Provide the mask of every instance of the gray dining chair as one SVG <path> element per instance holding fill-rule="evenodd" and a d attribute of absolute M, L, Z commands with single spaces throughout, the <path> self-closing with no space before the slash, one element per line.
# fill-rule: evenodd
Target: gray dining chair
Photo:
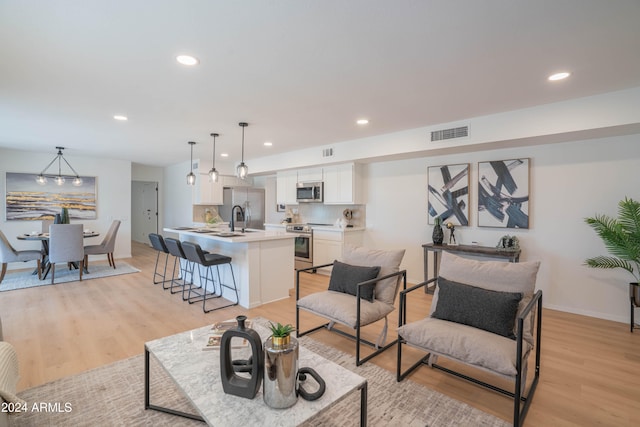
<path fill-rule="evenodd" d="M 52 220 L 54 219 L 45 219 L 41 221 L 41 232 L 44 233 L 48 233 L 50 225 L 52 225 L 54 221 Z"/>
<path fill-rule="evenodd" d="M 121 221 L 119 220 L 114 220 L 103 240 L 99 245 L 89 245 L 84 247 L 84 262 L 85 268 L 88 268 L 88 255 L 107 255 L 109 266 L 116 268 L 113 256 L 117 234 Z"/>
<path fill-rule="evenodd" d="M 49 260 L 51 267 L 51 283 L 54 284 L 55 268 L 55 263 L 78 263 L 79 277 L 82 280 L 84 258 L 83 237 L 83 224 L 51 224 L 49 231 Z"/>
<path fill-rule="evenodd" d="M 23 262 L 35 260 L 37 261 L 37 269 L 39 280 L 41 277 L 41 257 L 42 255 L 40 250 L 32 250 L 16 251 L 11 245 L 4 234 L 0 230 L 0 262 L 2 265 L 0 275 L 0 284 L 2 281 L 6 273 L 8 263 L 13 262 Z"/>

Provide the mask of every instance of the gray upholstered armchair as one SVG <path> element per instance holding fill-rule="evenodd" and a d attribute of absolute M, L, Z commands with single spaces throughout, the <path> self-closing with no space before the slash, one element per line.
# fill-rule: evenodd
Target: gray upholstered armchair
<path fill-rule="evenodd" d="M 121 221 L 119 220 L 114 220 L 103 240 L 99 245 L 89 245 L 84 247 L 84 264 L 86 269 L 88 266 L 88 255 L 107 255 L 109 266 L 116 268 L 113 256 L 117 234 Z"/>
<path fill-rule="evenodd" d="M 0 262 L 2 265 L 0 273 L 0 284 L 2 281 L 6 273 L 8 263 L 32 261 L 33 260 L 37 261 L 37 267 L 38 277 L 41 278 L 41 260 L 42 254 L 40 250 L 32 250 L 16 251 L 11 245 L 4 234 L 0 230 Z"/>
<path fill-rule="evenodd" d="M 536 278 L 540 262 L 509 263 L 498 261 L 476 261 L 443 252 L 438 277 L 404 290 L 400 294 L 398 341 L 397 381 L 401 381 L 416 368 L 425 364 L 499 392 L 514 399 L 513 424 L 518 427 L 523 421 L 534 394 L 540 374 L 540 351 L 542 300 L 542 291 L 535 292 Z M 411 293 L 435 281 L 437 285 L 432 301 L 430 315 L 425 318 L 407 323 L 406 318 L 408 298 Z M 437 364 L 439 356 L 488 372 L 511 381 L 514 385 L 512 390 L 503 389 Z M 425 356 L 403 371 L 402 360 L 402 348 L 404 344 L 428 352 Z M 528 392 L 525 396 L 528 362 L 535 351 L 535 371 Z"/>
<path fill-rule="evenodd" d="M 396 343 L 396 340 L 385 344 L 388 325 L 387 316 L 395 310 L 394 304 L 401 282 L 406 289 L 406 270 L 398 270 L 406 250 L 372 250 L 345 244 L 341 261 L 297 270 L 296 275 L 296 328 L 298 337 L 320 329 L 325 328 L 356 340 L 356 362 L 358 366 L 376 356 Z M 300 272 L 310 271 L 329 266 L 333 266 L 328 290 L 311 294 L 300 298 Z M 329 320 L 329 322 L 303 332 L 301 332 L 299 310 L 305 311 Z M 361 338 L 361 327 L 384 320 L 384 325 L 376 343 Z M 361 359 L 360 354 L 361 342 L 376 349 L 374 352 Z M 355 336 L 333 327 L 337 323 L 355 330 Z"/>
<path fill-rule="evenodd" d="M 19 368 L 17 354 L 13 346 L 9 343 L 3 340 L 2 325 L 0 321 L 0 405 L 5 402 L 14 404 L 6 407 L 3 405 L 0 414 L 0 427 L 6 427 L 10 425 L 9 419 L 9 415 L 13 410 L 8 411 L 7 409 L 16 408 L 21 408 L 26 403 L 16 396 L 16 390 L 19 377 Z"/>

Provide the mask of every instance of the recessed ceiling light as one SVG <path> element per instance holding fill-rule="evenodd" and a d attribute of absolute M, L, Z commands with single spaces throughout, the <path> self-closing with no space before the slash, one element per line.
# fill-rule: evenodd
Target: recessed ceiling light
<path fill-rule="evenodd" d="M 221 153 L 221 155 L 219 156 L 223 157 L 227 157 L 230 155 L 227 153 Z"/>
<path fill-rule="evenodd" d="M 359 125 L 365 125 L 369 123 L 369 120 L 367 119 L 359 119 L 355 122 Z"/>
<path fill-rule="evenodd" d="M 269 147 L 271 147 L 273 145 L 272 142 L 268 141 L 267 141 L 262 145 Z"/>
<path fill-rule="evenodd" d="M 128 119 L 128 117 L 123 115 L 115 115 L 112 117 L 116 120 L 123 121 L 127 121 Z"/>
<path fill-rule="evenodd" d="M 190 66 L 197 65 L 200 61 L 195 57 L 188 55 L 180 55 L 176 57 L 177 62 L 184 65 Z"/>
<path fill-rule="evenodd" d="M 550 75 L 548 78 L 549 81 L 556 81 L 565 79 L 571 75 L 571 73 L 567 72 L 561 72 Z"/>

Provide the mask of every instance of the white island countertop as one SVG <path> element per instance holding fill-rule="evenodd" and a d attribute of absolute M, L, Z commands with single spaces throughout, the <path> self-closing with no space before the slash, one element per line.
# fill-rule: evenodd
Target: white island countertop
<path fill-rule="evenodd" d="M 287 233 L 283 230 L 261 230 L 249 229 L 243 232 L 238 227 L 233 233 L 226 227 L 211 228 L 201 227 L 170 227 L 162 229 L 168 233 L 178 233 L 180 241 L 187 241 L 199 244 L 204 251 L 232 257 L 233 276 L 229 268 L 219 267 L 221 283 L 232 284 L 235 279 L 238 290 L 239 304 L 247 309 L 289 297 L 289 291 L 294 288 L 294 233 Z M 232 302 L 236 301 L 236 295 L 226 287 L 222 290 L 224 298 Z M 198 273 L 191 275 L 190 280 L 197 285 L 202 284 Z M 210 281 L 206 288 L 213 291 Z"/>
<path fill-rule="evenodd" d="M 182 235 L 188 235 L 206 238 L 228 243 L 242 243 L 264 241 L 271 240 L 288 239 L 292 238 L 292 235 L 280 230 L 266 230 L 248 229 L 243 232 L 239 228 L 232 232 L 226 228 L 182 227 L 167 228 L 162 229 L 167 232 L 178 233 Z"/>

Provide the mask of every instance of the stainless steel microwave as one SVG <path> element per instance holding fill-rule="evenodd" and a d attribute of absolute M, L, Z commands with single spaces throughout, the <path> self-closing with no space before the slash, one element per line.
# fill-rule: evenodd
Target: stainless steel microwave
<path fill-rule="evenodd" d="M 312 203 L 314 202 L 319 203 L 323 203 L 323 182 L 309 182 L 305 183 L 298 183 L 296 189 L 296 199 L 298 203 Z"/>

